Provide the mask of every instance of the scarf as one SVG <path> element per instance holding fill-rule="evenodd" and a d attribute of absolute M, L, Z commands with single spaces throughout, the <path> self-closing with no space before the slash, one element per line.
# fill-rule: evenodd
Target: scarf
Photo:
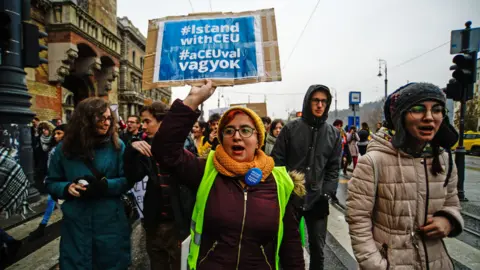
<path fill-rule="evenodd" d="M 250 169 L 255 168 L 259 168 L 262 172 L 262 182 L 265 182 L 265 180 L 271 173 L 274 167 L 274 160 L 270 157 L 265 154 L 262 150 L 258 149 L 256 153 L 253 161 L 249 162 L 240 162 L 236 161 L 227 154 L 224 149 L 222 145 L 218 145 L 215 152 L 213 161 L 216 169 L 221 174 L 229 177 L 244 176 Z"/>
<path fill-rule="evenodd" d="M 40 138 L 42 150 L 45 152 L 49 152 L 50 149 L 50 145 L 52 137 L 50 136 L 46 136 L 42 134 Z"/>

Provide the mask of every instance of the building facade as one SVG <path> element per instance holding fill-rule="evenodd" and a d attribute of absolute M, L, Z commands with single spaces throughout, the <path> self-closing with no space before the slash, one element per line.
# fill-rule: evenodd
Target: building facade
<path fill-rule="evenodd" d="M 118 33 L 122 41 L 120 67 L 118 94 L 119 113 L 123 119 L 127 119 L 128 115 L 138 115 L 141 107 L 155 100 L 161 101 L 168 104 L 171 98 L 171 88 L 160 88 L 143 91 L 141 86 L 144 64 L 143 60 L 145 55 L 146 39 L 127 17 L 117 18 Z"/>
<path fill-rule="evenodd" d="M 42 41 L 48 46 L 48 52 L 43 52 L 43 57 L 48 59 L 48 63 L 34 69 L 27 68 L 27 85 L 32 98 L 32 111 L 42 120 L 50 120 L 58 117 L 67 122 L 76 104 L 85 98 L 94 96 L 106 98 L 114 105 L 119 106 L 121 113 L 125 106 L 130 109 L 132 104 L 136 104 L 130 111 L 136 113 L 143 97 L 143 103 L 151 102 L 152 98 L 158 97 L 166 102 L 170 101 L 170 89 L 165 89 L 150 91 L 146 95 L 141 93 L 140 79 L 136 88 L 139 94 L 137 99 L 125 99 L 123 94 L 131 89 L 128 76 L 119 80 L 120 70 L 123 65 L 127 66 L 126 70 L 133 70 L 136 78 L 141 78 L 142 67 L 139 59 L 137 64 L 128 61 L 128 49 L 131 44 L 141 44 L 145 38 L 132 26 L 127 28 L 126 32 L 137 32 L 128 36 L 132 39 L 122 39 L 124 26 L 118 24 L 122 19 L 117 20 L 116 12 L 117 0 L 32 0 L 31 13 L 32 22 L 38 25 L 40 30 L 47 32 L 49 36 Z M 139 57 L 143 56 L 140 45 L 138 51 Z M 161 91 L 163 95 L 157 93 Z"/>

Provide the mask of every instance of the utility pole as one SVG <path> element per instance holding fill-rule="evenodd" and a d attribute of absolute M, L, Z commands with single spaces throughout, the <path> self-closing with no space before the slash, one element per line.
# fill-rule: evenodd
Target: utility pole
<path fill-rule="evenodd" d="M 39 193 L 34 186 L 35 181 L 34 176 L 34 165 L 31 132 L 30 124 L 35 114 L 30 109 L 31 104 L 30 102 L 31 96 L 28 92 L 26 81 L 26 76 L 25 67 L 30 67 L 35 68 L 48 61 L 39 57 L 39 52 L 47 49 L 46 47 L 39 44 L 39 38 L 45 37 L 47 33 L 39 32 L 37 26 L 28 22 L 30 19 L 30 0 L 2 1 L 0 3 L 0 28 L 1 33 L 0 40 L 0 128 L 8 130 L 10 134 L 17 134 L 13 141 L 18 140 L 19 145 L 14 145 L 17 149 L 19 153 L 18 159 L 20 164 L 30 183 L 29 192 L 29 200 L 37 200 Z M 14 126 L 18 127 L 18 131 L 12 132 Z"/>
<path fill-rule="evenodd" d="M 466 151 L 464 147 L 465 116 L 466 108 L 466 101 L 473 99 L 474 94 L 473 90 L 476 79 L 476 72 L 477 54 L 478 46 L 470 48 L 471 28 L 471 22 L 469 21 L 465 24 L 466 28 L 464 30 L 460 30 L 461 34 L 461 54 L 456 55 L 453 59 L 454 65 L 449 68 L 454 71 L 452 74 L 453 78 L 447 86 L 445 92 L 448 98 L 452 99 L 460 102 L 459 141 L 455 153 L 455 161 L 458 173 L 458 180 L 457 184 L 458 196 L 460 201 L 469 201 L 465 196 L 464 184 L 465 178 L 465 159 Z M 457 44 L 453 39 L 455 31 L 452 31 L 452 39 L 451 44 Z M 474 30 L 480 31 L 480 29 L 478 28 Z"/>
<path fill-rule="evenodd" d="M 335 117 L 338 117 L 337 100 L 337 92 L 335 88 Z"/>
<path fill-rule="evenodd" d="M 379 59 L 379 72 L 377 76 L 380 77 L 382 77 L 381 68 L 382 64 L 384 64 L 385 80 L 384 79 L 385 89 L 385 94 L 384 92 L 385 99 L 386 101 L 388 94 L 388 78 L 387 65 L 387 61 L 382 59 Z"/>

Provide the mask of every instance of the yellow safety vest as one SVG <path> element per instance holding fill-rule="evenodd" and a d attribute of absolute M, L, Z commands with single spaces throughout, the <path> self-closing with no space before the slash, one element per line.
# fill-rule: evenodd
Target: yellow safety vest
<path fill-rule="evenodd" d="M 209 193 L 212 186 L 218 173 L 213 164 L 214 151 L 211 151 L 208 156 L 204 174 L 196 196 L 196 201 L 193 212 L 191 226 L 190 230 L 191 234 L 191 238 L 190 249 L 188 259 L 188 265 L 190 270 L 195 270 L 197 265 L 199 254 L 203 229 L 204 213 Z M 277 193 L 280 211 L 276 253 L 276 269 L 279 269 L 279 253 L 284 231 L 283 219 L 286 207 L 294 187 L 294 183 L 288 174 L 285 167 L 274 167 L 272 172 L 277 186 Z"/>

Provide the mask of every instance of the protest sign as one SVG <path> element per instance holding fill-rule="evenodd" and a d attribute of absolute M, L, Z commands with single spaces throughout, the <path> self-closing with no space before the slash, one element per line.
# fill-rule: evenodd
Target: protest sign
<path fill-rule="evenodd" d="M 149 25 L 142 85 L 143 89 L 150 89 L 169 86 L 180 86 L 202 82 L 206 78 L 212 79 L 217 86 L 227 86 L 262 82 L 281 81 L 281 73 L 274 10 L 268 9 L 238 13 L 204 13 L 162 18 L 149 21 Z"/>
<path fill-rule="evenodd" d="M 146 176 L 141 180 L 143 181 L 136 182 L 134 186 L 130 191 L 134 194 L 136 200 L 138 213 L 139 213 L 140 218 L 143 218 L 143 205 L 144 197 L 146 190 L 147 182 L 149 178 L 150 177 Z"/>

